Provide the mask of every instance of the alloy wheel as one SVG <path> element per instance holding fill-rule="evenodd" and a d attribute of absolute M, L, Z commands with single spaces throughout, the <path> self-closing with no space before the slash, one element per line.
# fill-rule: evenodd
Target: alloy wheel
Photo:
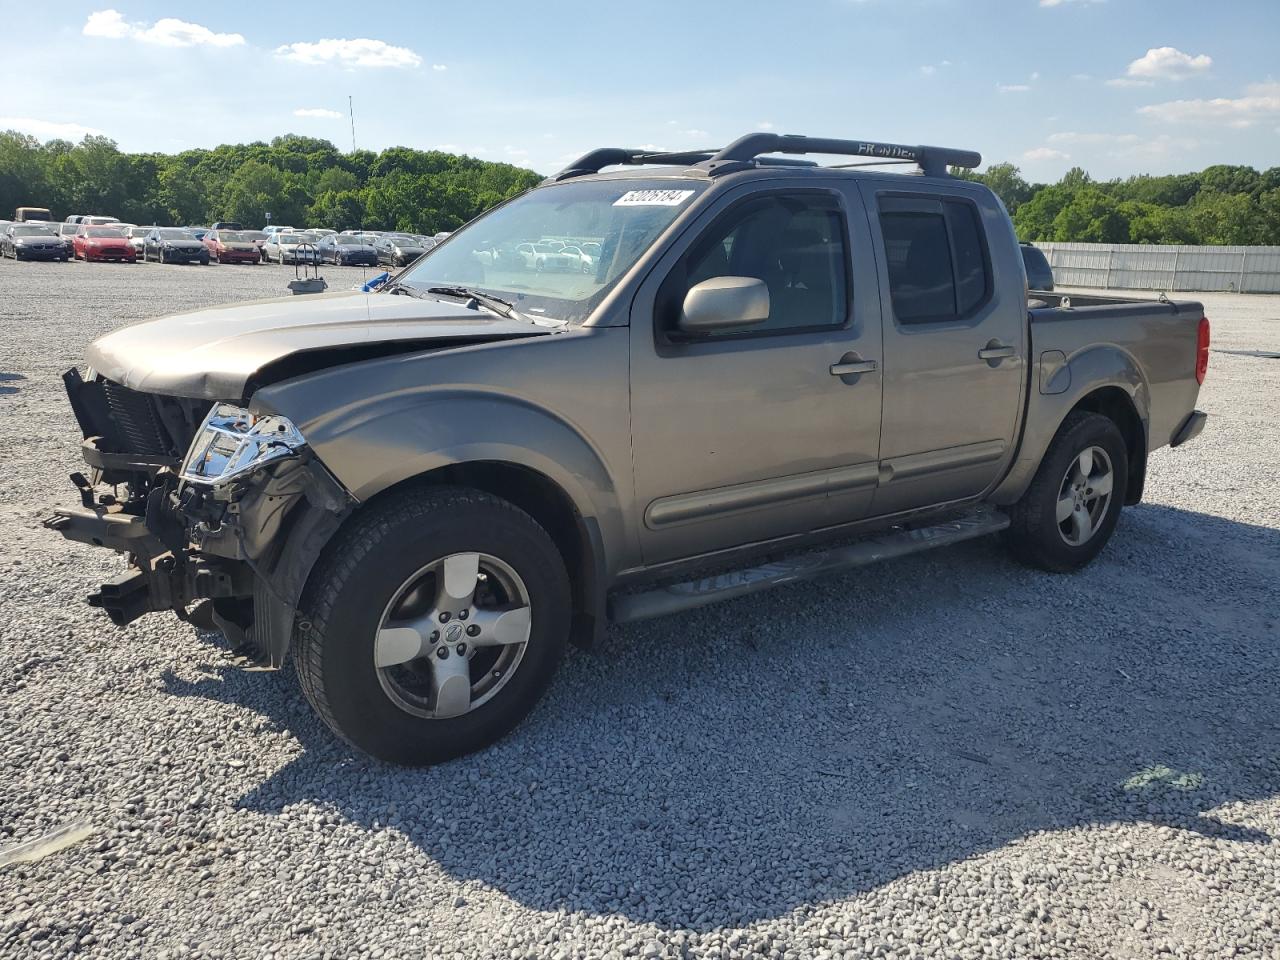
<path fill-rule="evenodd" d="M 1081 546 L 1090 540 L 1100 528 L 1107 513 L 1113 493 L 1114 473 L 1109 455 L 1100 446 L 1090 446 L 1080 453 L 1071 463 L 1061 484 L 1055 513 L 1060 535 L 1069 546 Z"/>
<path fill-rule="evenodd" d="M 465 715 L 492 699 L 510 680 L 524 657 L 531 631 L 531 608 L 528 590 L 520 576 L 503 560 L 485 553 L 458 553 L 444 557 L 418 570 L 400 586 L 383 612 L 375 638 L 373 654 L 379 682 L 390 699 L 404 711 L 433 720 Z"/>

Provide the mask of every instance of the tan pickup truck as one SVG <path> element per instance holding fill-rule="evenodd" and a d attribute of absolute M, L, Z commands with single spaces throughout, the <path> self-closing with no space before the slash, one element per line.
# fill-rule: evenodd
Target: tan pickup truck
<path fill-rule="evenodd" d="M 1086 565 L 1108 542 L 1122 506 L 1141 499 L 1149 451 L 1196 437 L 1206 418 L 1194 408 L 1208 359 L 1208 322 L 1199 303 L 1082 298 L 1028 289 L 1019 245 L 1003 206 L 987 188 L 947 174 L 980 163 L 970 151 L 753 133 L 716 152 L 662 155 L 602 148 L 450 236 L 375 292 L 354 291 L 216 307 L 121 328 L 91 346 L 88 372 L 65 375 L 90 472 L 74 476 L 83 503 L 45 521 L 67 537 L 125 553 L 129 569 L 89 598 L 120 624 L 164 609 L 223 632 L 246 666 L 278 669 L 292 650 L 306 695 L 332 729 L 363 750 L 400 764 L 434 763 L 484 746 L 516 726 L 546 688 L 568 641 L 589 645 L 608 622 L 670 614 L 768 587 L 1001 531 L 1017 557 L 1050 572 Z M 818 167 L 803 155 L 857 158 L 857 162 Z M 556 250 L 557 270 L 521 251 Z M 908 164 L 903 175 L 867 164 Z"/>

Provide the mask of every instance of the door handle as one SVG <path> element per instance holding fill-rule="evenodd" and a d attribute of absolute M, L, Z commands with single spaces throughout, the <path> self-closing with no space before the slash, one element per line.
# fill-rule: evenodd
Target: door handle
<path fill-rule="evenodd" d="M 877 362 L 873 360 L 864 360 L 855 352 L 850 352 L 843 356 L 838 362 L 831 365 L 829 371 L 832 376 L 840 377 L 875 372 L 878 368 Z"/>
<path fill-rule="evenodd" d="M 984 348 L 979 350 L 977 355 L 979 359 L 988 360 L 997 360 L 1014 356 L 1016 352 L 1016 347 L 1002 344 L 997 340 L 993 339 Z"/>

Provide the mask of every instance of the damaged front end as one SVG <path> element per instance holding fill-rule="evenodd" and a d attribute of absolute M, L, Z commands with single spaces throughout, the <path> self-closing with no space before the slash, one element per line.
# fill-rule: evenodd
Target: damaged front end
<path fill-rule="evenodd" d="M 320 551 L 355 503 L 314 455 L 297 429 L 282 417 L 260 416 L 235 405 L 145 394 L 95 376 L 86 381 L 74 369 L 63 376 L 71 403 L 84 435 L 82 449 L 91 475 L 72 474 L 82 506 L 57 510 L 44 524 L 71 540 L 109 548 L 126 555 L 130 570 L 102 585 L 88 600 L 122 627 L 148 612 L 169 610 L 199 626 L 221 630 L 246 666 L 274 669 L 284 665 L 302 589 Z"/>

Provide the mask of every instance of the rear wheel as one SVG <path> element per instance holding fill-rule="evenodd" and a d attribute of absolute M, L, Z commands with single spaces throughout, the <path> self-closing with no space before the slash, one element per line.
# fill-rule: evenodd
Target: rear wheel
<path fill-rule="evenodd" d="M 569 584 L 563 561 L 547 533 L 528 515 L 504 500 L 467 488 L 415 488 L 368 507 L 330 546 L 307 587 L 295 641 L 296 664 L 303 691 L 327 725 L 355 746 L 382 759 L 411 766 L 436 763 L 483 748 L 506 734 L 528 714 L 548 685 L 565 648 L 570 616 Z"/>
<path fill-rule="evenodd" d="M 1089 563 L 1107 544 L 1118 520 L 1127 484 L 1128 450 L 1116 423 L 1101 414 L 1079 411 L 1069 414 L 1050 445 L 1033 480 L 1023 497 L 1010 510 L 1011 524 L 1005 535 L 1013 555 L 1026 564 L 1053 572 L 1071 572 Z"/>

